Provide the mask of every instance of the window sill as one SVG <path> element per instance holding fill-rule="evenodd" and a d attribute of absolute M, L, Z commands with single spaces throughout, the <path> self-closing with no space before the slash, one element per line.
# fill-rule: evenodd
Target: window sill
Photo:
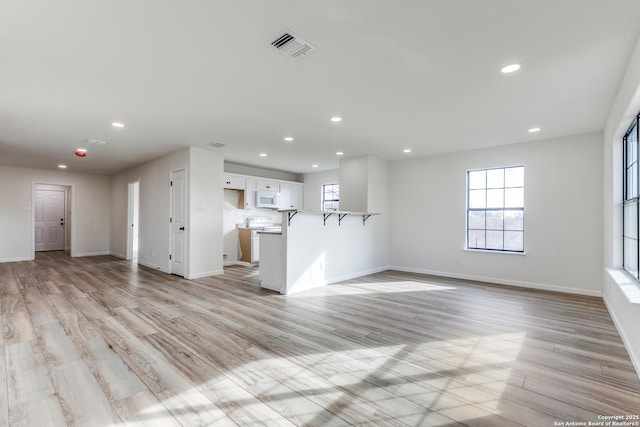
<path fill-rule="evenodd" d="M 621 269 L 608 268 L 606 270 L 612 280 L 619 288 L 631 304 L 636 304 L 640 305 L 640 284 L 628 274 L 625 270 Z"/>
<path fill-rule="evenodd" d="M 504 251 L 494 250 L 474 249 L 464 248 L 463 251 L 468 252 L 473 252 L 488 253 L 506 255 L 526 256 L 526 252 L 518 252 Z"/>

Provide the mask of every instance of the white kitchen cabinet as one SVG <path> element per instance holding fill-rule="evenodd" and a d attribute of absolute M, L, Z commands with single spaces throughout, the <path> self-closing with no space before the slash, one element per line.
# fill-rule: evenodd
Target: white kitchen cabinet
<path fill-rule="evenodd" d="M 303 184 L 296 183 L 290 182 L 280 182 L 280 195 L 278 201 L 278 209 L 302 209 L 303 199 Z"/>
<path fill-rule="evenodd" d="M 276 234 L 260 234 L 260 245 L 263 251 L 262 261 L 259 265 L 259 277 L 261 281 L 261 287 L 279 292 L 284 294 L 283 253 L 283 240 L 282 235 Z"/>
<path fill-rule="evenodd" d="M 304 193 L 304 184 L 300 184 L 294 183 L 292 189 L 291 208 L 298 209 L 303 209 Z"/>
<path fill-rule="evenodd" d="M 245 178 L 244 176 L 228 174 L 223 174 L 223 188 L 227 189 L 231 189 L 244 190 L 245 188 Z"/>
<path fill-rule="evenodd" d="M 256 178 L 246 177 L 245 181 L 244 202 L 244 209 L 255 209 L 256 197 L 255 193 L 256 187 Z"/>
<path fill-rule="evenodd" d="M 256 181 L 256 190 L 267 191 L 273 191 L 278 192 L 280 191 L 279 186 L 279 182 L 280 181 L 261 178 L 257 178 Z"/>

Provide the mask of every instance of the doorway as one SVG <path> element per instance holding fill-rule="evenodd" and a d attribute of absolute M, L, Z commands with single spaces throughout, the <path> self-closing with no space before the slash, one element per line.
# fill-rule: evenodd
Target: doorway
<path fill-rule="evenodd" d="M 128 219 L 127 242 L 127 248 L 126 259 L 137 263 L 139 248 L 139 181 L 128 183 Z"/>
<path fill-rule="evenodd" d="M 34 251 L 67 251 L 71 249 L 71 227 L 70 220 L 71 188 L 67 186 L 44 184 L 35 184 L 33 192 L 34 232 Z"/>

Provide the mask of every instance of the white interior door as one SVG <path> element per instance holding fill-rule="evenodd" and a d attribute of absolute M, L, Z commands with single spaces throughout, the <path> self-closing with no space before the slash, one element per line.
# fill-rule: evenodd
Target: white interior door
<path fill-rule="evenodd" d="M 128 207 L 128 217 L 129 221 L 128 226 L 127 260 L 137 261 L 138 256 L 139 212 L 139 182 L 133 182 L 128 185 L 129 194 Z"/>
<path fill-rule="evenodd" d="M 182 169 L 171 173 L 171 232 L 171 246 L 170 261 L 171 273 L 184 277 L 186 259 L 186 240 L 185 236 L 186 218 L 186 171 Z"/>
<path fill-rule="evenodd" d="M 64 250 L 65 246 L 65 227 L 66 221 L 65 196 L 65 192 L 61 190 L 35 190 L 34 195 L 35 205 L 35 251 L 41 251 Z"/>

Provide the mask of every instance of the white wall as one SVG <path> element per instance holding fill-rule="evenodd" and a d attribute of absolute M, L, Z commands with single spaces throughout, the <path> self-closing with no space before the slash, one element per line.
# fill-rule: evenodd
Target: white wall
<path fill-rule="evenodd" d="M 170 172 L 175 169 L 188 168 L 189 162 L 189 149 L 184 149 L 158 159 L 134 167 L 119 173 L 111 177 L 111 204 L 110 208 L 111 220 L 111 253 L 122 258 L 126 257 L 128 219 L 128 184 L 139 180 L 139 242 L 138 263 L 166 272 L 170 272 L 169 257 L 170 236 L 169 227 L 170 201 Z"/>
<path fill-rule="evenodd" d="M 369 156 L 353 158 L 340 159 L 340 210 L 344 211 L 363 212 L 367 212 L 367 201 L 369 181 Z"/>
<path fill-rule="evenodd" d="M 224 172 L 260 177 L 288 181 L 301 182 L 301 178 L 298 174 L 282 171 L 239 164 L 226 162 L 224 164 Z"/>
<path fill-rule="evenodd" d="M 68 171 L 46 170 L 5 166 L 0 166 L 0 196 L 2 200 L 0 204 L 0 262 L 28 260 L 34 259 L 32 195 L 32 184 L 52 184 L 72 187 L 72 229 L 71 256 L 109 254 L 109 177 L 100 175 L 79 174 Z"/>
<path fill-rule="evenodd" d="M 596 133 L 537 142 L 526 143 L 410 160 L 395 161 L 390 164 L 390 264 L 397 269 L 591 295 L 602 295 L 602 181 L 602 134 Z M 465 251 L 466 171 L 472 169 L 507 166 L 525 165 L 525 255 Z"/>
<path fill-rule="evenodd" d="M 386 249 L 379 245 L 377 239 L 377 231 L 385 219 L 380 216 L 371 217 L 363 226 L 362 216 L 352 215 L 345 216 L 339 226 L 336 213 L 328 218 L 325 227 L 322 215 L 300 212 L 292 218 L 290 227 L 286 227 L 286 213 L 283 219 L 283 252 L 286 256 L 284 271 L 285 292 L 289 294 L 324 285 L 384 270 L 388 267 L 385 259 Z"/>
<path fill-rule="evenodd" d="M 191 146 L 190 150 L 189 181 L 190 185 L 189 194 L 190 211 L 189 220 L 189 264 L 187 277 L 191 279 L 223 273 L 223 246 L 222 221 L 223 191 L 222 187 L 223 175 L 223 157 L 220 153 Z"/>
<path fill-rule="evenodd" d="M 331 171 L 327 171 L 305 174 L 303 178 L 304 186 L 304 201 L 303 205 L 305 210 L 321 210 L 322 206 L 322 186 L 326 184 L 339 184 L 340 176 L 340 170 L 333 170 Z"/>
<path fill-rule="evenodd" d="M 111 253 L 124 258 L 126 253 L 128 220 L 128 183 L 139 180 L 139 242 L 138 263 L 166 272 L 170 272 L 170 234 L 169 230 L 170 202 L 170 179 L 172 170 L 186 168 L 187 172 L 187 251 L 188 262 L 185 268 L 185 278 L 195 278 L 222 273 L 222 213 L 223 195 L 222 191 L 223 161 L 222 155 L 214 151 L 191 147 L 129 169 L 113 176 L 111 190 Z"/>
<path fill-rule="evenodd" d="M 603 181 L 604 185 L 603 210 L 603 264 L 610 271 L 602 270 L 604 299 L 622 337 L 639 376 L 640 376 L 640 336 L 637 332 L 637 328 L 640 323 L 640 298 L 634 298 L 640 291 L 640 285 L 622 269 L 622 138 L 632 120 L 640 111 L 640 39 L 636 45 L 608 118 L 604 133 L 603 156 Z"/>

